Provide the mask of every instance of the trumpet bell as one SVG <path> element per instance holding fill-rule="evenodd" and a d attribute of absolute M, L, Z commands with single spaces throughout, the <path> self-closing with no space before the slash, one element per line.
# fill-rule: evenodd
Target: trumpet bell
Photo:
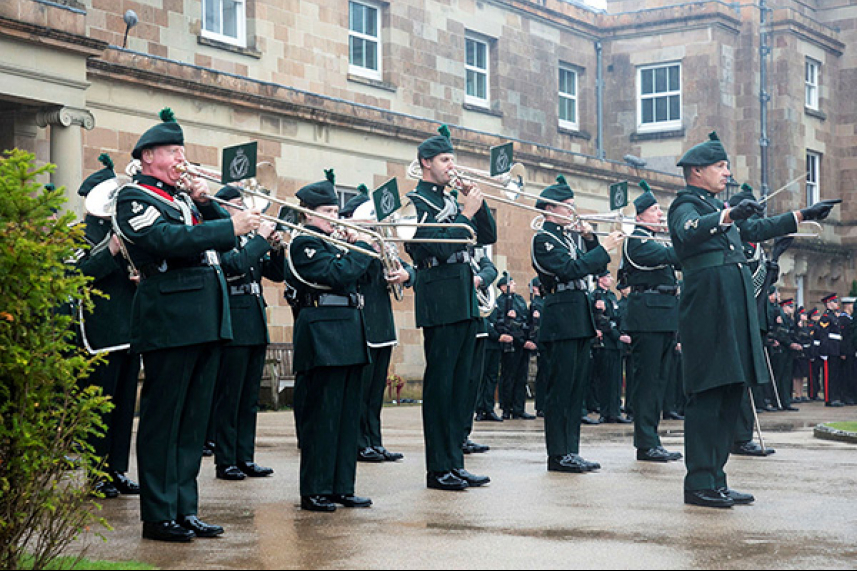
<path fill-rule="evenodd" d="M 90 192 L 86 195 L 84 203 L 87 213 L 99 218 L 111 218 L 115 212 L 116 195 L 119 188 L 125 184 L 126 180 L 115 177 L 104 181 L 92 188 Z"/>
<path fill-rule="evenodd" d="M 525 180 L 526 170 L 523 164 L 519 163 L 515 163 L 508 172 L 502 175 L 509 178 L 504 193 L 507 198 L 512 201 L 517 201 L 524 189 L 525 185 L 524 180 Z"/>
<path fill-rule="evenodd" d="M 396 223 L 395 232 L 397 237 L 406 240 L 413 240 L 418 229 L 417 222 L 417 213 L 416 208 L 412 202 L 408 202 L 392 215 L 392 221 Z M 373 212 L 374 214 L 374 205 Z"/>
<path fill-rule="evenodd" d="M 357 207 L 353 212 L 351 218 L 355 220 L 364 221 L 372 221 L 377 222 L 377 216 L 374 201 L 370 199 Z"/>

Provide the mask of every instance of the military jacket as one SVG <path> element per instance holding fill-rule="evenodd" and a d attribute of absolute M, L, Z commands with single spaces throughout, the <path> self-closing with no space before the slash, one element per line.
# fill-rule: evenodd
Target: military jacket
<path fill-rule="evenodd" d="M 683 271 L 683 282 L 679 308 L 679 329 L 682 341 L 685 391 L 691 394 L 726 385 L 745 382 L 755 384 L 769 381 L 763 350 L 752 279 L 742 247 L 742 239 L 757 242 L 796 231 L 796 219 L 792 213 L 758 220 L 747 220 L 728 225 L 720 225 L 723 204 L 715 195 L 694 187 L 687 187 L 670 206 L 668 221 L 672 241 Z M 749 346 L 743 346 L 737 342 L 738 337 L 749 339 Z"/>
<path fill-rule="evenodd" d="M 850 315 L 846 312 L 842 312 L 840 315 L 839 322 L 841 334 L 843 338 L 841 345 L 841 355 L 846 356 L 853 357 L 857 356 L 857 338 L 855 338 L 855 323 L 852 315 Z"/>
<path fill-rule="evenodd" d="M 114 226 L 118 227 L 134 267 L 141 271 L 143 276 L 133 300 L 131 319 L 131 349 L 141 352 L 213 342 L 232 340 L 232 332 L 226 284 L 215 251 L 230 251 L 236 244 L 232 222 L 225 211 L 213 203 L 197 206 L 184 194 L 151 176 L 136 175 L 134 181 L 117 190 Z"/>
<path fill-rule="evenodd" d="M 358 290 L 364 297 L 364 317 L 368 347 L 377 348 L 397 345 L 397 339 L 390 292 L 384 273 L 383 263 L 379 260 L 372 259 L 368 270 L 358 279 Z M 400 260 L 405 270 L 409 273 L 410 277 L 404 287 L 411 287 L 415 276 L 415 271 L 410 265 Z"/>
<path fill-rule="evenodd" d="M 592 314 L 595 319 L 595 328 L 601 331 L 601 339 L 600 348 L 606 349 L 610 351 L 619 351 L 619 338 L 622 334 L 619 329 L 619 302 L 612 291 L 596 287 L 589 295 L 590 302 L 592 305 Z M 594 304 L 599 300 L 604 302 L 604 310 L 597 309 Z M 592 348 L 599 348 L 597 345 Z"/>
<path fill-rule="evenodd" d="M 110 220 L 87 215 L 84 221 L 85 226 L 84 237 L 90 248 L 79 250 L 76 267 L 82 273 L 93 278 L 92 287 L 110 297 L 93 296 L 94 307 L 92 311 L 83 314 L 78 337 L 83 347 L 92 353 L 107 352 L 114 350 L 125 350 L 129 348 L 131 336 L 130 328 L 132 303 L 137 289 L 136 284 L 130 280 L 128 265 L 121 252 L 113 256 L 108 247 L 113 234 Z"/>
<path fill-rule="evenodd" d="M 828 309 L 822 315 L 816 330 L 816 338 L 819 342 L 818 347 L 818 354 L 822 357 L 838 357 L 842 354 L 841 350 L 842 334 L 838 317 L 834 311 Z"/>
<path fill-rule="evenodd" d="M 352 250 L 344 250 L 323 239 L 299 233 L 289 243 L 287 280 L 296 291 L 301 304 L 294 327 L 294 372 L 303 372 L 314 368 L 359 365 L 369 363 L 369 357 L 362 308 L 357 303 L 346 306 L 324 305 L 316 302 L 321 295 L 328 294 L 359 301 L 357 282 L 368 271 L 374 258 Z M 355 245 L 370 250 L 372 246 L 359 240 Z M 312 231 L 321 232 L 318 228 L 309 226 Z"/>
<path fill-rule="evenodd" d="M 480 318 L 479 309 L 473 282 L 473 271 L 469 261 L 468 247 L 464 244 L 410 243 L 405 247 L 417 269 L 415 284 L 416 327 L 429 327 L 449 324 Z M 471 220 L 462 215 L 459 207 L 455 200 L 444 194 L 444 188 L 421 180 L 414 191 L 408 194 L 416 209 L 419 222 L 445 222 L 462 223 L 471 226 L 476 233 L 478 244 L 489 245 L 496 242 L 496 223 L 486 203 Z M 418 228 L 415 238 L 470 238 L 465 230 L 457 228 Z"/>
<path fill-rule="evenodd" d="M 792 339 L 790 320 L 778 303 L 768 301 L 767 308 L 767 328 L 762 330 L 767 331 L 766 340 L 766 344 L 771 347 L 777 352 L 786 350 Z"/>
<path fill-rule="evenodd" d="M 282 282 L 284 278 L 284 249 L 272 250 L 268 241 L 259 235 L 239 236 L 237 247 L 222 255 L 222 267 L 225 273 L 230 297 L 230 310 L 233 333 L 233 339 L 230 345 L 237 346 L 247 346 L 267 344 L 269 340 L 267 325 L 266 304 L 262 291 L 261 281 L 263 277 L 276 282 Z"/>
<path fill-rule="evenodd" d="M 534 296 L 530 304 L 529 313 L 529 340 L 537 344 L 541 321 L 544 308 L 544 298 L 541 296 Z"/>
<path fill-rule="evenodd" d="M 587 276 L 604 270 L 611 258 L 594 235 L 591 240 L 583 240 L 585 251 L 579 248 L 572 237 L 560 225 L 546 221 L 541 230 L 533 236 L 531 244 L 531 261 L 546 292 L 538 343 L 595 337 L 595 327 L 584 280 Z M 559 291 L 558 284 L 572 284 L 569 288 Z"/>
<path fill-rule="evenodd" d="M 624 330 L 630 332 L 673 332 L 678 330 L 678 311 L 679 303 L 675 270 L 678 260 L 675 250 L 655 239 L 626 239 L 623 245 L 622 269 L 625 273 L 627 282 L 632 288 L 629 295 L 627 311 L 623 325 Z M 638 225 L 633 233 L 634 236 L 654 236 L 653 232 L 647 228 Z"/>
<path fill-rule="evenodd" d="M 497 299 L 495 308 L 492 314 L 492 320 L 496 329 L 500 335 L 507 334 L 513 337 L 513 343 L 516 348 L 521 348 L 528 338 L 528 321 L 529 311 L 525 299 L 521 296 L 515 293 L 508 293 L 500 295 Z M 511 311 L 515 311 L 515 317 L 513 318 L 506 315 Z"/>

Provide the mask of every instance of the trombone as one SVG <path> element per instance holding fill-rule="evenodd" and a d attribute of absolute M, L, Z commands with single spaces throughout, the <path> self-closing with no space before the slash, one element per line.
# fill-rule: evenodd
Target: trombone
<path fill-rule="evenodd" d="M 395 235 L 385 232 L 385 240 L 390 242 L 409 243 L 440 243 L 476 245 L 477 241 L 476 233 L 470 225 L 459 223 L 438 223 L 416 222 L 417 214 L 413 203 L 409 203 L 394 214 L 392 220 L 388 222 L 378 222 L 374 205 L 371 200 L 356 208 L 349 222 L 358 226 L 382 229 L 392 229 Z M 415 238 L 416 231 L 421 228 L 463 229 L 469 233 L 470 238 Z"/>

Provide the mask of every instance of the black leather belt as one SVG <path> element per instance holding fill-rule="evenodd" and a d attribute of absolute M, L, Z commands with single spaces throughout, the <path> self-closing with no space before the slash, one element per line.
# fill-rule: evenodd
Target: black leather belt
<path fill-rule="evenodd" d="M 236 285 L 230 285 L 229 287 L 230 295 L 254 295 L 258 296 L 262 294 L 262 289 L 259 283 L 255 282 L 251 282 L 253 283 L 248 283 Z"/>
<path fill-rule="evenodd" d="M 552 293 L 556 293 L 564 291 L 585 291 L 587 288 L 586 283 L 581 280 L 579 281 L 574 281 L 555 284 L 557 285 L 554 288 Z"/>
<path fill-rule="evenodd" d="M 321 294 L 306 294 L 300 299 L 302 307 L 345 307 L 362 308 L 364 305 L 364 299 L 362 295 L 357 293 L 351 293 L 344 295 L 323 293 Z"/>
<path fill-rule="evenodd" d="M 471 259 L 469 252 L 465 251 L 459 251 L 454 253 L 448 258 L 445 260 L 441 260 L 435 257 L 430 257 L 420 262 L 419 267 L 425 269 L 438 266 L 443 264 L 466 263 L 470 263 Z"/>
<path fill-rule="evenodd" d="M 635 293 L 653 293 L 676 296 L 679 287 L 672 285 L 644 286 L 645 285 L 631 285 L 631 291 Z"/>
<path fill-rule="evenodd" d="M 152 263 L 141 266 L 139 270 L 143 277 L 150 277 L 159 274 L 180 269 L 200 267 L 210 264 L 204 263 L 203 258 L 172 258 L 164 260 L 160 263 Z"/>

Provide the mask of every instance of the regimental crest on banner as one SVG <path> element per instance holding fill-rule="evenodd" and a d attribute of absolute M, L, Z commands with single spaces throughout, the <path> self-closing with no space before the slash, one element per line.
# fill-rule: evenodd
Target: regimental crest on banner
<path fill-rule="evenodd" d="M 257 141 L 246 144 L 224 148 L 222 155 L 222 183 L 225 184 L 245 180 L 256 176 L 256 171 L 258 144 Z"/>
<path fill-rule="evenodd" d="M 611 184 L 609 188 L 610 204 L 610 210 L 618 210 L 628 205 L 628 181 L 623 181 L 617 183 Z"/>
<path fill-rule="evenodd" d="M 377 221 L 381 222 L 401 207 L 401 201 L 396 178 L 392 178 L 372 192 L 372 198 L 374 203 Z"/>
<path fill-rule="evenodd" d="M 490 176 L 493 177 L 508 172 L 511 168 L 513 164 L 513 143 L 508 143 L 490 148 Z"/>

